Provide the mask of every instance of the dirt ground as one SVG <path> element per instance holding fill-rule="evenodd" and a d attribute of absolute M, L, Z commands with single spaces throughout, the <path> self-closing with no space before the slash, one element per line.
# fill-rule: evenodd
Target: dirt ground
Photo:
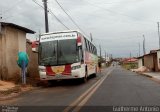
<path fill-rule="evenodd" d="M 15 87 L 16 85 L 14 83 L 10 82 L 2 81 L 0 79 L 0 91 L 6 91 L 10 89 Z"/>

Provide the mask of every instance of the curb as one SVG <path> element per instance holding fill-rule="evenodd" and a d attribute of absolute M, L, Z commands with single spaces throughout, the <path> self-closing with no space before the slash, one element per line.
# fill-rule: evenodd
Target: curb
<path fill-rule="evenodd" d="M 154 78 L 154 77 L 143 73 L 139 73 L 142 75 L 150 78 Z"/>
<path fill-rule="evenodd" d="M 138 74 L 145 76 L 149 78 L 153 81 L 156 81 L 154 82 L 160 83 L 160 80 L 156 78 L 155 78 L 152 76 L 146 74 L 140 73 Z"/>

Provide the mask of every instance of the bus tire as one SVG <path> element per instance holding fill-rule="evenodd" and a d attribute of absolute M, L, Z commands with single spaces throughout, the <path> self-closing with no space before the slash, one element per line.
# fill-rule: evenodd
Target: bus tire
<path fill-rule="evenodd" d="M 82 79 L 82 80 L 85 84 L 88 80 L 88 75 L 87 68 L 86 66 L 85 75 Z"/>
<path fill-rule="evenodd" d="M 95 74 L 94 72 L 93 77 L 96 77 L 97 75 L 97 66 L 95 69 Z"/>

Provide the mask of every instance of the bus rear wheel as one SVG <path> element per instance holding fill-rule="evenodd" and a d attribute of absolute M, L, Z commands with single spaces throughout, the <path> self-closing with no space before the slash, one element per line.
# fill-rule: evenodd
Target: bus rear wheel
<path fill-rule="evenodd" d="M 95 74 L 94 72 L 93 77 L 96 77 L 97 75 L 97 67 L 95 67 Z"/>
<path fill-rule="evenodd" d="M 86 70 L 85 75 L 82 79 L 82 82 L 86 83 L 88 80 L 88 74 Z"/>

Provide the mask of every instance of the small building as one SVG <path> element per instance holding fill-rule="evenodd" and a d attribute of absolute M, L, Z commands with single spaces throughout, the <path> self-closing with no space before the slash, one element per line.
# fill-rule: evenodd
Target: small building
<path fill-rule="evenodd" d="M 149 54 L 144 55 L 144 66 L 148 68 L 152 71 L 156 71 L 154 72 L 159 71 L 158 67 L 157 54 L 157 50 L 151 50 Z"/>
<path fill-rule="evenodd" d="M 160 51 L 158 50 L 151 50 L 150 53 L 149 53 L 137 58 L 138 60 L 138 67 L 144 66 L 148 68 L 148 70 L 149 68 L 151 72 L 152 71 L 156 72 L 160 71 Z"/>
<path fill-rule="evenodd" d="M 158 50 L 157 51 L 157 59 L 158 69 L 160 72 L 160 49 Z"/>
<path fill-rule="evenodd" d="M 125 68 L 128 69 L 133 69 L 137 68 L 138 64 L 138 59 L 133 57 L 134 58 L 127 58 L 123 59 L 122 63 Z"/>
<path fill-rule="evenodd" d="M 26 33 L 29 33 L 34 34 L 35 32 L 31 30 L 26 28 L 12 23 L 0 22 L 0 80 L 8 80 L 14 78 L 12 77 L 17 77 L 17 75 L 20 75 L 20 69 L 17 65 L 17 63 L 16 61 L 18 56 L 18 52 L 22 51 L 26 52 Z"/>
<path fill-rule="evenodd" d="M 143 65 L 144 67 L 144 63 L 143 56 L 141 56 L 137 58 L 138 60 L 138 68 L 142 67 Z"/>
<path fill-rule="evenodd" d="M 123 63 L 129 64 L 132 63 L 137 63 L 138 59 L 134 58 L 127 58 L 123 60 Z"/>

